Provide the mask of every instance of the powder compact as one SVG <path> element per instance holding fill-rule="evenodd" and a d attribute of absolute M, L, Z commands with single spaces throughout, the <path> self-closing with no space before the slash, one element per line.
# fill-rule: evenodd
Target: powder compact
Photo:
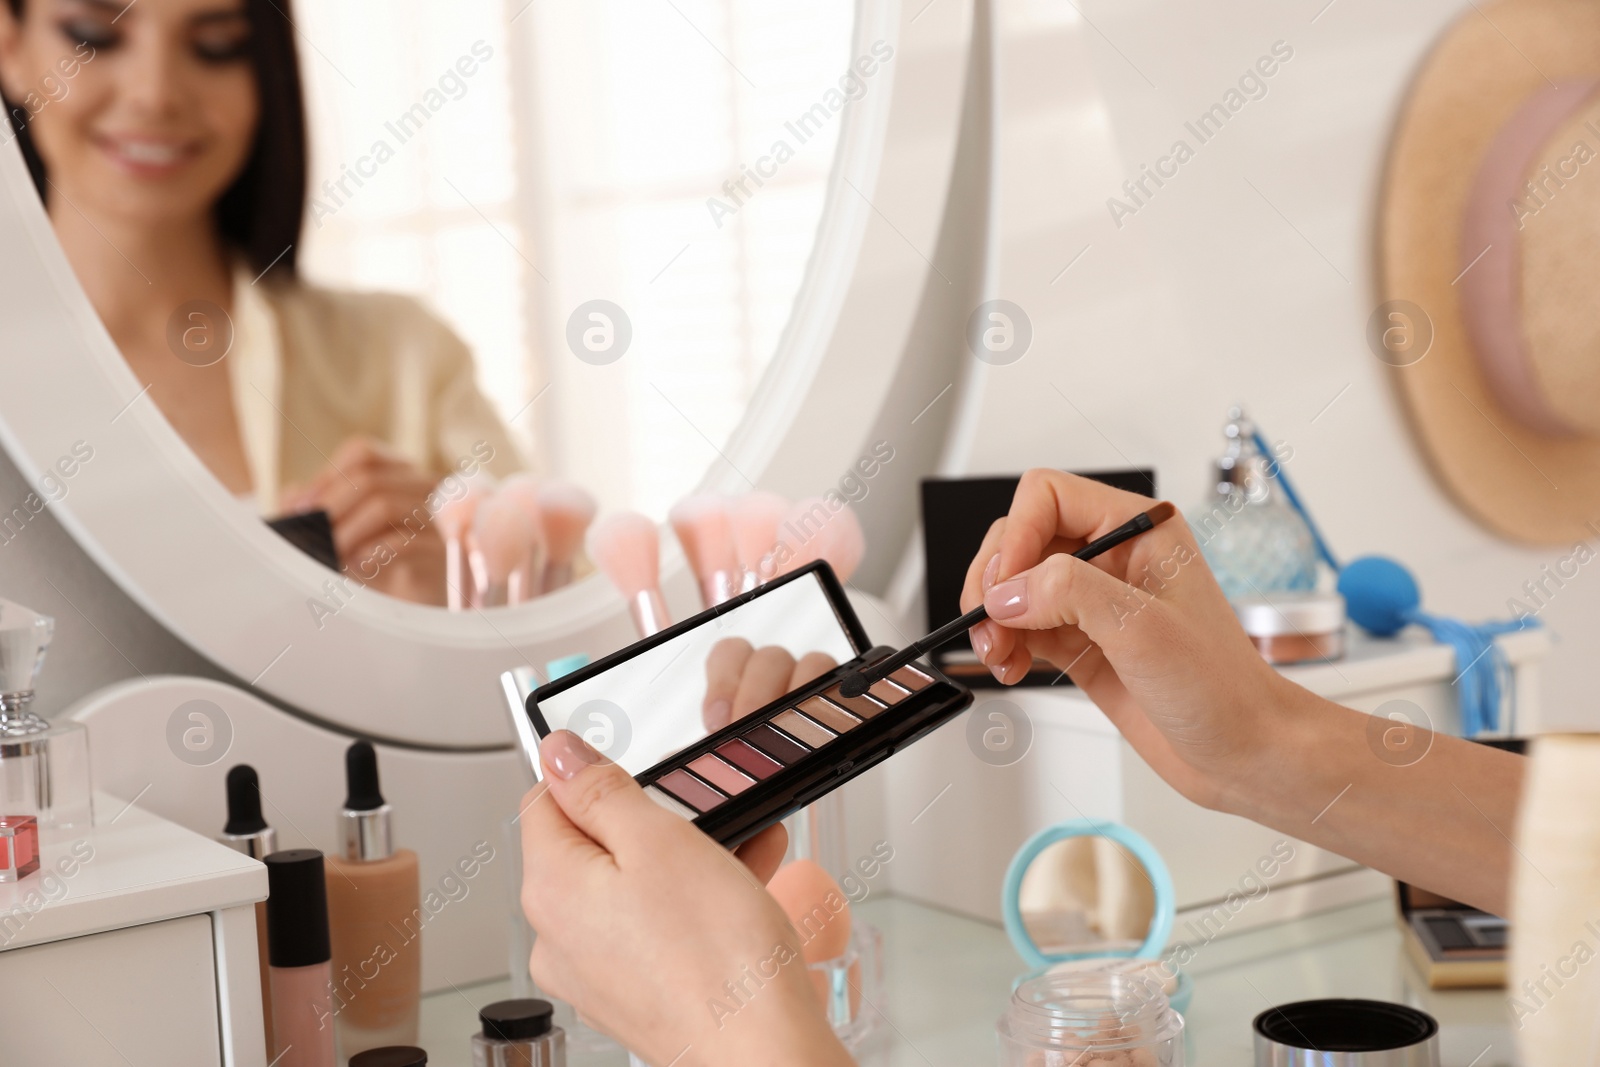
<path fill-rule="evenodd" d="M 950 719 L 973 703 L 971 691 L 922 662 L 908 664 L 854 698 L 842 694 L 839 681 L 849 672 L 885 659 L 893 649 L 872 646 L 832 569 L 821 560 L 776 579 L 535 690 L 516 720 L 518 735 L 537 776 L 542 773 L 537 742 L 553 730 L 570 729 L 636 777 L 652 800 L 689 820 L 730 848 L 833 790 Z"/>

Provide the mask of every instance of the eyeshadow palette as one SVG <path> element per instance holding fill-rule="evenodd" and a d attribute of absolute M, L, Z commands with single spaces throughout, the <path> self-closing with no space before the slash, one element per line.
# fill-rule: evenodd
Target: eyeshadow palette
<path fill-rule="evenodd" d="M 554 729 L 572 729 L 634 775 L 654 802 L 687 818 L 729 848 L 822 796 L 958 714 L 972 702 L 971 692 L 921 663 L 903 667 L 855 698 L 842 695 L 839 684 L 846 673 L 892 654 L 889 648 L 870 648 L 864 631 L 827 563 L 820 561 L 780 578 L 532 692 L 518 730 L 538 774 L 537 741 Z"/>

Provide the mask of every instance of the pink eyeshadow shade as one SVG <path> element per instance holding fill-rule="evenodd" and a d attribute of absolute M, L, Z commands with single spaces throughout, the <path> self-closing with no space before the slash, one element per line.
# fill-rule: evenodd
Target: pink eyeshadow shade
<path fill-rule="evenodd" d="M 888 679 L 883 679 L 870 686 L 868 692 L 872 695 L 886 704 L 892 706 L 909 695 L 908 690 Z"/>
<path fill-rule="evenodd" d="M 716 749 L 717 754 L 757 780 L 763 780 L 782 769 L 782 764 L 754 748 L 743 740 L 735 739 L 727 742 Z"/>
<path fill-rule="evenodd" d="M 687 766 L 712 784 L 730 795 L 737 795 L 755 783 L 752 779 L 710 753 L 698 757 Z"/>
<path fill-rule="evenodd" d="M 702 813 L 712 810 L 723 802 L 724 797 L 684 770 L 677 769 L 657 780 L 655 784 L 673 796 Z"/>

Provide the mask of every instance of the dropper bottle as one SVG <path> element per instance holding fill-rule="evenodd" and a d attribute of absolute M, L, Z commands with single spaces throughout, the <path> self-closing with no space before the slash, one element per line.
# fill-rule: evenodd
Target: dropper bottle
<path fill-rule="evenodd" d="M 327 890 L 332 938 L 333 1002 L 339 1048 L 342 1059 L 372 1048 L 416 1045 L 421 991 L 421 935 L 428 916 L 421 908 L 418 860 L 414 851 L 393 847 L 391 809 L 381 793 L 376 751 L 368 741 L 356 741 L 346 752 L 347 797 L 337 819 L 342 855 L 327 858 Z"/>
<path fill-rule="evenodd" d="M 275 830 L 263 819 L 258 774 L 249 764 L 240 764 L 231 768 L 226 777 L 227 821 L 217 841 L 256 860 L 262 860 L 277 849 Z M 256 903 L 255 912 L 263 1013 L 265 1027 L 268 1063 L 276 1059 L 273 1037 L 267 927 L 267 905 L 265 900 Z"/>

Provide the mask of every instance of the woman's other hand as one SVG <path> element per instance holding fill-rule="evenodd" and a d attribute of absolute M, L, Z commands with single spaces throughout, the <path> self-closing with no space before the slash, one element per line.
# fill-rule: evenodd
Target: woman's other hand
<path fill-rule="evenodd" d="M 283 505 L 290 513 L 320 508 L 329 514 L 336 551 L 345 571 L 366 586 L 415 603 L 444 604 L 445 595 L 445 551 L 443 539 L 425 504 L 437 481 L 381 443 L 367 438 L 353 438 L 339 447 L 327 467 L 304 486 L 284 491 Z"/>
<path fill-rule="evenodd" d="M 546 779 L 524 798 L 522 821 L 524 864 L 522 906 L 537 935 L 529 967 L 538 986 L 566 1002 L 647 1062 L 658 1065 L 846 1065 L 852 1062 L 834 1037 L 817 1004 L 800 952 L 799 936 L 763 885 L 780 863 L 787 839 L 776 825 L 740 847 L 737 859 L 689 823 L 651 802 L 628 774 L 568 731 L 555 731 L 540 746 Z"/>
<path fill-rule="evenodd" d="M 1066 672 L 1107 715 L 1146 761 L 1185 796 L 1210 807 L 1222 806 L 1222 792 L 1256 752 L 1261 710 L 1289 704 L 1282 678 L 1265 664 L 1243 633 L 1230 606 L 1202 558 L 1192 531 L 1180 516 L 1087 563 L 1068 554 L 1151 507 L 1149 499 L 1055 470 L 1032 470 L 1022 477 L 1008 515 L 994 523 L 968 572 L 962 598 L 963 611 L 984 602 L 991 618 L 972 629 L 973 648 L 1001 682 L 1020 681 L 1035 656 Z"/>

